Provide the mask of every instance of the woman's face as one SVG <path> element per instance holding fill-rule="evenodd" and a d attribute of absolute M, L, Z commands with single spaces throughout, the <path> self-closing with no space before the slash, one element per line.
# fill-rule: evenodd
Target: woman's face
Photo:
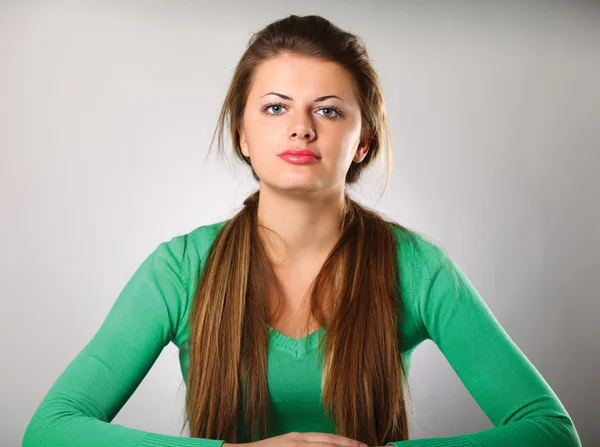
<path fill-rule="evenodd" d="M 361 162 L 367 153 L 368 147 L 360 147 L 361 113 L 352 77 L 343 67 L 336 63 L 295 55 L 285 54 L 265 61 L 255 70 L 255 77 L 248 96 L 240 128 L 240 141 L 243 154 L 249 157 L 253 168 L 260 180 L 261 188 L 265 186 L 292 193 L 316 192 L 336 187 L 343 189 L 346 174 L 352 162 Z M 317 156 L 282 155 L 289 149 L 311 150 Z"/>

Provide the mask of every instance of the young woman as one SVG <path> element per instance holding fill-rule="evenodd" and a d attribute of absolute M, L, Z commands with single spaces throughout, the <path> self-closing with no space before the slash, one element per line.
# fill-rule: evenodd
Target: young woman
<path fill-rule="evenodd" d="M 253 36 L 235 71 L 218 123 L 219 149 L 228 124 L 235 154 L 251 168 L 260 188 L 245 201 L 243 209 L 229 220 L 199 227 L 158 245 L 129 280 L 94 337 L 55 382 L 33 416 L 22 443 L 27 447 L 57 446 L 168 447 L 233 445 L 314 447 L 370 445 L 423 446 L 576 446 L 581 444 L 570 416 L 545 380 L 504 331 L 460 268 L 438 245 L 358 204 L 347 195 L 346 185 L 358 181 L 361 171 L 379 157 L 391 154 L 382 88 L 361 40 L 318 16 L 291 16 L 271 24 Z M 409 440 L 406 389 L 411 353 L 426 338 L 434 341 L 496 428 L 447 438 Z M 185 423 L 192 437 L 177 437 L 142 431 L 110 423 L 143 379 L 169 341 L 179 346 L 182 375 L 187 386 Z"/>

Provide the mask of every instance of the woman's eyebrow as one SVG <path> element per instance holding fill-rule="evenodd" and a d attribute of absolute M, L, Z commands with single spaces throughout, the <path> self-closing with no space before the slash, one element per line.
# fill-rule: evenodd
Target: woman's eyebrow
<path fill-rule="evenodd" d="M 293 98 L 283 94 L 275 92 L 270 92 L 260 97 L 261 98 L 268 95 L 275 95 L 281 97 L 281 98 L 286 100 L 293 101 Z M 321 102 L 326 100 L 330 98 L 336 98 L 342 100 L 340 101 L 344 101 L 343 99 L 335 95 L 325 95 L 327 96 L 322 96 L 315 99 L 314 102 Z"/>

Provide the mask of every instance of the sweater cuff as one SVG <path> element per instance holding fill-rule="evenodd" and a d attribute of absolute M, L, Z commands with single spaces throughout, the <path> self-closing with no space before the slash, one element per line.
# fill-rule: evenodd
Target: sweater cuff
<path fill-rule="evenodd" d="M 153 433 L 147 433 L 140 443 L 140 447 L 220 447 L 226 442 L 223 440 L 217 440 L 202 438 L 179 437 Z"/>
<path fill-rule="evenodd" d="M 398 447 L 470 447 L 473 445 L 463 436 L 453 436 L 455 437 L 439 438 L 429 438 L 413 440 L 404 441 L 392 442 L 387 443 L 386 445 L 390 445 Z"/>

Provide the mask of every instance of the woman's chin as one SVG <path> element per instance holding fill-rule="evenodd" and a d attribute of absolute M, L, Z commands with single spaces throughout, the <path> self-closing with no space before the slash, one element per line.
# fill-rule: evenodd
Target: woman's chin
<path fill-rule="evenodd" d="M 296 196 L 309 194 L 317 192 L 321 189 L 318 184 L 315 180 L 302 180 L 296 179 L 293 181 L 280 181 L 271 183 L 263 182 L 266 186 L 279 192 Z"/>

